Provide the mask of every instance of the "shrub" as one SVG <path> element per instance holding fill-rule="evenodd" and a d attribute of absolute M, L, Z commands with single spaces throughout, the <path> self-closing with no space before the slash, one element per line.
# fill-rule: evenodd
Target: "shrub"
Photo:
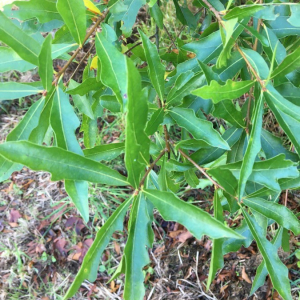
<path fill-rule="evenodd" d="M 5 143 L 0 145 L 1 164 L 0 177 L 2 181 L 24 166 L 52 173 L 52 181 L 64 180 L 66 190 L 84 220 L 88 222 L 88 182 L 127 187 L 132 196 L 118 207 L 97 234 L 65 299 L 72 298 L 84 280 L 95 281 L 101 256 L 114 232 L 123 229 L 123 217 L 130 210 L 128 237 L 121 263 L 113 277 L 125 273 L 124 299 L 143 299 L 145 291 L 143 269 L 149 262 L 148 251 L 154 240 L 152 228 L 153 208 L 157 208 L 163 218 L 181 223 L 199 240 L 205 234 L 213 240 L 211 264 L 206 285 L 208 289 L 218 269 L 223 267 L 223 255 L 250 245 L 254 239 L 263 257 L 252 286 L 252 294 L 263 284 L 268 273 L 274 287 L 284 299 L 292 299 L 287 267 L 279 259 L 277 251 L 291 231 L 296 235 L 300 234 L 299 220 L 293 212 L 278 202 L 282 190 L 293 189 L 300 187 L 298 167 L 300 148 L 300 84 L 298 71 L 300 66 L 300 5 L 295 3 L 262 1 L 236 4 L 233 0 L 196 0 L 188 5 L 174 0 L 179 36 L 172 38 L 173 30 L 164 17 L 159 1 L 149 1 L 147 8 L 151 17 L 148 26 L 135 24 L 137 13 L 146 2 L 141 0 L 109 1 L 94 3 L 89 0 L 32 0 L 18 1 L 6 6 L 0 14 L 0 40 L 6 45 L 0 47 L 1 59 L 0 72 L 11 70 L 25 71 L 37 68 L 41 81 L 30 83 L 0 82 L 0 100 L 9 100 L 36 94 L 40 95 L 17 126 L 10 132 Z M 104 109 L 122 113 L 126 121 L 125 142 L 96 145 L 98 131 L 97 122 Z M 180 199 L 177 195 L 181 187 L 199 188 L 203 176 L 214 185 L 213 216 L 199 208 Z M 80 84 L 70 77 L 66 81 L 64 74 L 85 44 L 89 49 L 79 65 L 89 56 Z M 127 177 L 102 163 L 116 157 L 124 152 Z M 230 216 L 242 215 L 243 221 L 236 229 L 229 228 L 222 211 L 228 211 Z M 263 121 L 271 113 L 279 124 L 268 131 Z M 64 66 L 56 73 L 53 68 L 53 60 L 58 58 L 65 60 Z M 275 222 L 276 234 L 270 242 L 267 238 L 267 228 Z M 82 150 L 75 133 L 80 125 L 84 133 Z M 155 28 L 156 45 L 148 38 Z M 141 40 L 131 45 L 127 43 L 130 37 Z M 168 34 L 164 40 L 159 39 L 160 31 Z M 81 125 L 74 107 L 82 114 Z M 44 136 L 51 131 L 51 142 Z M 153 172 L 156 165 L 160 167 L 158 172 Z M 278 125 L 282 131 L 278 138 Z"/>

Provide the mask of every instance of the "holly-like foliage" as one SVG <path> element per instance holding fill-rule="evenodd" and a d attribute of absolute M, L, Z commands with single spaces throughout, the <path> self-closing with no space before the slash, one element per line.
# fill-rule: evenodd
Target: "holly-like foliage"
<path fill-rule="evenodd" d="M 31 0 L 14 2 L 0 11 L 0 73 L 12 70 L 24 71 L 37 69 L 41 81 L 32 83 L 0 82 L 0 100 L 7 100 L 37 94 L 41 95 L 0 147 L 0 181 L 6 180 L 15 171 L 24 167 L 51 172 L 53 181 L 64 180 L 66 191 L 86 222 L 89 218 L 88 181 L 112 186 L 127 186 L 132 196 L 117 208 L 97 234 L 65 299 L 72 298 L 84 280 L 95 281 L 102 253 L 116 230 L 122 230 L 124 216 L 129 211 L 128 237 L 122 260 L 114 276 L 125 273 L 124 300 L 142 300 L 145 292 L 143 269 L 149 262 L 148 250 L 152 245 L 154 237 L 152 229 L 153 209 L 157 209 L 163 218 L 181 223 L 197 238 L 207 235 L 213 242 L 210 272 L 206 285 L 208 289 L 217 271 L 223 267 L 223 255 L 242 246 L 247 247 L 255 240 L 263 258 L 252 286 L 252 294 L 263 284 L 268 273 L 274 287 L 285 300 L 292 299 L 287 267 L 279 259 L 277 251 L 290 230 L 296 235 L 300 234 L 300 224 L 295 214 L 278 202 L 281 191 L 300 187 L 298 167 L 300 148 L 300 49 L 299 45 L 300 25 L 300 4 L 287 1 L 271 1 L 195 0 L 191 3 L 173 0 L 177 18 L 182 24 L 174 31 L 180 33 L 170 46 L 160 45 L 159 34 L 164 30 L 170 35 L 159 1 L 129 0 L 92 1 L 88 0 Z M 96 145 L 98 131 L 97 122 L 104 109 L 122 113 L 126 122 L 125 143 Z M 182 186 L 198 189 L 204 176 L 214 184 L 214 216 L 180 199 L 177 195 Z M 83 60 L 89 56 L 80 84 L 63 76 L 70 64 L 85 45 L 91 46 Z M 156 35 L 150 37 L 135 23 L 138 12 L 143 5 L 151 17 L 150 23 L 156 25 Z M 126 177 L 100 162 L 110 160 L 125 152 Z M 264 119 L 272 113 L 283 133 L 280 138 L 264 128 Z M 223 211 L 228 211 L 231 216 L 241 215 L 244 220 L 239 227 L 232 229 L 225 222 Z M 267 239 L 267 228 L 275 222 L 277 232 L 273 240 Z M 53 71 L 53 60 L 57 58 L 64 60 L 65 64 L 59 71 Z M 84 149 L 79 145 L 75 132 L 80 127 L 84 134 Z M 138 41 L 133 45 L 125 43 L 132 33 Z M 83 116 L 80 121 L 73 107 Z M 185 39 L 181 40 L 182 29 L 185 33 Z M 160 167 L 158 172 L 153 172 L 156 165 Z M 156 45 L 150 40 L 156 36 Z"/>

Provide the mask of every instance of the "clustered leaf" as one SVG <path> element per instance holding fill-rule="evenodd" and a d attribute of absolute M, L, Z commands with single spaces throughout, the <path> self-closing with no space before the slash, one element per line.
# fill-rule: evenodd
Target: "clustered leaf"
<path fill-rule="evenodd" d="M 300 222 L 294 212 L 279 202 L 281 191 L 300 188 L 299 162 L 300 146 L 300 100 L 299 69 L 300 4 L 289 2 L 248 3 L 239 5 L 235 1 L 199 0 L 192 3 L 200 9 L 194 15 L 185 2 L 174 0 L 174 15 L 183 26 L 178 35 L 167 25 L 161 2 L 152 0 L 145 6 L 146 0 L 118 0 L 101 2 L 86 0 L 30 0 L 13 2 L 0 10 L 0 72 L 14 71 L 25 72 L 30 70 L 39 75 L 41 81 L 29 82 L 1 81 L 0 86 L 0 108 L 3 101 L 29 97 L 33 104 L 0 146 L 0 181 L 7 180 L 12 173 L 26 166 L 33 170 L 49 172 L 53 181 L 63 180 L 67 194 L 80 213 L 85 222 L 89 221 L 89 182 L 110 186 L 125 187 L 129 195 L 99 229 L 78 273 L 64 299 L 74 296 L 84 280 L 96 281 L 102 255 L 114 232 L 122 229 L 125 216 L 128 212 L 128 236 L 122 259 L 111 280 L 125 273 L 124 300 L 142 300 L 145 294 L 144 269 L 150 262 L 148 252 L 154 241 L 152 226 L 154 207 L 165 220 L 180 223 L 198 240 L 205 234 L 212 240 L 212 251 L 207 284 L 208 290 L 218 270 L 224 266 L 223 255 L 256 242 L 263 259 L 257 271 L 251 290 L 252 295 L 270 277 L 273 286 L 284 300 L 292 299 L 287 267 L 280 260 L 277 252 L 280 247 L 289 252 L 289 231 L 296 235 L 300 235 Z M 213 215 L 179 197 L 185 189 L 203 189 L 209 185 L 214 187 Z M 112 144 L 98 138 L 106 112 L 122 117 L 121 133 Z M 151 26 L 156 26 L 156 34 L 149 38 L 146 26 L 141 27 L 135 20 L 142 6 L 149 10 Z M 80 65 L 86 64 L 78 83 L 70 76 L 65 79 L 69 65 L 75 60 Z M 241 221 L 235 229 L 228 227 L 230 217 Z M 53 59 L 60 59 L 65 65 L 58 70 L 53 67 Z M 276 132 L 266 125 L 271 118 L 276 124 Z M 88 47 L 87 54 L 80 62 L 78 53 Z M 277 223 L 269 233 L 269 224 Z M 124 168 L 116 165 L 124 161 Z M 132 46 L 129 40 L 137 40 Z M 79 131 L 84 137 L 78 139 Z"/>

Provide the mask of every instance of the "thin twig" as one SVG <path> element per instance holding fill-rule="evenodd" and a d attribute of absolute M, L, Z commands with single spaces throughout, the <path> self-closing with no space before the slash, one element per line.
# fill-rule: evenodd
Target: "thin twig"
<path fill-rule="evenodd" d="M 141 42 L 139 42 L 134 45 L 125 52 L 123 53 L 126 55 L 136 47 L 142 44 L 142 40 Z M 151 39 L 155 37 L 155 34 L 151 36 L 148 38 Z"/>
<path fill-rule="evenodd" d="M 76 73 L 85 59 L 89 56 L 91 51 L 94 47 L 95 45 L 95 41 L 93 41 L 91 46 L 84 56 L 78 64 L 78 65 L 68 80 L 68 83 L 67 81 L 66 85 L 67 87 L 70 81 Z"/>
<path fill-rule="evenodd" d="M 200 166 L 185 153 L 179 148 L 178 149 L 178 150 L 181 154 L 184 157 L 198 169 L 201 173 L 217 187 L 221 189 L 229 194 L 225 189 L 224 187 L 223 187 L 219 184 L 211 177 L 209 176 L 205 170 L 205 169 Z M 238 198 L 232 195 L 229 196 L 231 196 L 235 199 L 238 200 Z"/>
<path fill-rule="evenodd" d="M 79 46 L 75 51 L 71 57 L 61 70 L 55 75 L 55 78 L 53 82 L 52 83 L 53 85 L 57 83 L 59 79 L 64 73 L 67 69 L 68 67 L 76 57 L 81 49 L 82 49 L 84 44 L 85 44 L 88 39 L 94 32 L 99 25 L 105 18 L 108 12 L 108 10 L 105 12 L 99 17 L 98 18 L 96 22 L 91 28 L 86 35 L 83 41 L 82 45 Z"/>
<path fill-rule="evenodd" d="M 165 149 L 163 149 L 157 157 L 151 164 L 145 173 L 141 180 L 139 184 L 139 187 L 137 192 L 140 191 L 143 186 L 146 179 L 151 170 L 155 167 L 156 163 L 160 160 L 167 151 L 166 147 Z"/>
<path fill-rule="evenodd" d="M 177 49 L 177 47 L 174 41 L 173 40 L 172 36 L 171 35 L 165 25 L 164 24 L 164 28 L 168 36 L 171 41 L 171 42 L 175 49 L 176 47 Z"/>

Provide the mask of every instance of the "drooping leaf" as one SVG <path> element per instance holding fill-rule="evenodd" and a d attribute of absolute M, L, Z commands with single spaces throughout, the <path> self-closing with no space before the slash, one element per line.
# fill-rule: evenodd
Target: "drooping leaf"
<path fill-rule="evenodd" d="M 45 100 L 46 99 L 42 98 L 31 106 L 30 108 L 23 118 L 19 123 L 7 136 L 6 141 L 10 141 L 27 140 L 33 130 L 38 124 Z M 20 170 L 24 166 L 21 164 L 15 163 L 8 160 L 3 157 L 0 157 L 0 180 L 3 181 L 7 179 L 12 173 L 12 172 Z"/>
<path fill-rule="evenodd" d="M 165 68 L 163 64 L 162 64 L 155 45 L 150 42 L 150 41 L 144 33 L 140 30 L 139 31 L 140 35 L 142 39 L 143 46 L 145 55 L 147 60 L 148 68 L 148 73 L 151 81 L 159 97 L 163 102 L 164 99 L 164 80 Z"/>
<path fill-rule="evenodd" d="M 300 128 L 300 107 L 295 105 L 284 98 L 270 85 L 267 86 L 268 90 L 264 94 L 265 99 L 268 105 L 271 109 L 275 116 L 279 124 L 292 142 L 298 154 L 300 153 L 300 138 L 298 133 Z"/>
<path fill-rule="evenodd" d="M 145 293 L 143 269 L 150 261 L 147 249 L 151 247 L 153 242 L 153 232 L 150 232 L 148 228 L 152 231 L 151 224 L 151 219 L 149 215 L 147 201 L 142 193 L 134 199 L 130 214 L 129 235 L 124 251 L 126 266 L 124 297 L 125 300 L 138 300 L 143 299 Z"/>
<path fill-rule="evenodd" d="M 208 121 L 197 118 L 192 110 L 183 108 L 173 107 L 169 112 L 172 118 L 176 121 L 179 126 L 183 127 L 187 130 L 193 135 L 195 139 L 202 140 L 215 147 L 221 148 L 226 150 L 230 149 L 226 141 L 225 142 L 217 131 L 213 129 L 212 124 Z"/>
<path fill-rule="evenodd" d="M 12 49 L 8 47 L 2 47 L 4 46 L 0 47 L 0 55 L 1 59 L 0 64 L 0 73 L 3 73 L 12 70 L 16 70 L 20 72 L 25 72 L 31 69 L 34 69 L 36 66 L 24 60 Z"/>
<path fill-rule="evenodd" d="M 82 47 L 86 32 L 86 11 L 83 0 L 58 0 L 56 5 L 58 11 L 68 28 L 75 41 Z"/>
<path fill-rule="evenodd" d="M 231 238 L 243 239 L 243 237 L 224 225 L 223 223 L 216 219 L 206 212 L 195 206 L 185 202 L 181 200 L 172 193 L 168 192 L 164 192 L 156 190 L 148 190 L 150 189 L 142 191 L 159 211 L 164 219 L 171 221 L 175 221 L 185 226 L 197 239 L 201 239 L 202 235 L 206 235 L 212 238 L 218 239 L 219 238 Z"/>
<path fill-rule="evenodd" d="M 282 140 L 279 138 L 273 135 L 269 132 L 263 129 L 261 133 L 261 142 L 262 148 L 265 154 L 267 159 L 271 158 L 278 155 L 282 153 L 284 153 L 287 159 L 289 159 L 295 162 L 299 161 L 299 156 L 295 153 L 288 151 L 282 144 Z"/>
<path fill-rule="evenodd" d="M 225 85 L 221 85 L 215 81 L 211 81 L 210 85 L 205 86 L 200 88 L 193 91 L 192 94 L 199 96 L 205 99 L 212 99 L 214 103 L 217 103 L 223 100 L 227 100 L 228 99 L 230 100 L 239 98 L 239 97 L 248 92 L 250 88 L 254 85 L 255 81 L 251 80 L 235 82 L 230 79 L 226 81 Z"/>
<path fill-rule="evenodd" d="M 268 272 L 274 287 L 281 296 L 286 300 L 292 300 L 290 289 L 290 285 L 288 277 L 288 270 L 286 266 L 281 262 L 278 256 L 276 246 L 270 243 L 263 234 L 262 228 L 258 225 L 253 216 L 251 216 L 243 209 L 243 214 L 248 225 L 262 255 Z"/>
<path fill-rule="evenodd" d="M 200 147 L 202 148 L 198 150 L 191 155 L 191 157 L 196 163 L 200 165 L 212 162 L 222 156 L 222 155 L 227 151 L 218 147 L 211 148 L 211 147 L 205 148 L 207 147 Z M 222 136 L 223 139 L 227 142 L 230 147 L 231 149 L 239 139 L 242 133 L 243 129 L 239 128 L 235 128 L 233 127 L 225 131 L 225 132 Z"/>
<path fill-rule="evenodd" d="M 75 130 L 79 127 L 80 123 L 69 101 L 68 95 L 63 92 L 59 87 L 54 96 L 52 108 L 51 113 L 50 124 L 53 129 L 56 140 L 57 146 L 80 155 L 83 155 L 83 152 L 79 144 L 75 135 Z M 88 201 L 88 183 L 84 181 L 65 180 L 65 187 L 68 194 L 77 208 L 80 213 L 87 223 L 89 218 Z"/>
<path fill-rule="evenodd" d="M 45 98 L 42 98 L 33 104 L 25 115 L 15 128 L 8 134 L 6 140 L 9 141 L 27 140 L 33 130 L 38 124 L 43 107 L 45 103 Z"/>
<path fill-rule="evenodd" d="M 115 95 L 103 95 L 101 96 L 100 97 L 100 102 L 101 106 L 109 110 L 109 111 L 117 113 L 121 111 L 121 106 L 117 99 Z"/>
<path fill-rule="evenodd" d="M 273 79 L 279 76 L 284 76 L 296 69 L 300 67 L 300 48 L 299 46 L 296 50 L 284 58 L 284 59 L 273 71 L 271 75 L 271 79 L 272 77 Z"/>
<path fill-rule="evenodd" d="M 84 258 L 81 267 L 74 280 L 71 286 L 65 295 L 63 299 L 66 300 L 70 298 L 75 295 L 83 281 L 87 279 L 92 282 L 96 280 L 98 271 L 98 267 L 101 259 L 101 255 L 107 246 L 110 240 L 113 233 L 118 230 L 122 230 L 123 226 L 123 219 L 128 208 L 133 198 L 129 198 L 129 199 L 122 203 L 105 223 L 98 232 L 92 245 L 89 249 Z"/>
<path fill-rule="evenodd" d="M 45 39 L 42 45 L 41 51 L 38 58 L 39 62 L 39 73 L 43 86 L 46 91 L 50 91 L 51 87 L 52 87 L 53 69 L 51 51 L 52 39 L 51 34 L 48 34 L 48 35 Z"/>
<path fill-rule="evenodd" d="M 39 43 L 34 39 L 28 35 L 24 32 L 10 20 L 4 15 L 2 11 L 0 11 L 0 40 L 9 46 L 22 58 L 26 61 L 35 65 L 38 65 L 38 56 L 40 52 L 41 47 Z"/>
<path fill-rule="evenodd" d="M 300 222 L 292 212 L 286 207 L 282 205 L 269 201 L 259 198 L 248 198 L 243 200 L 243 203 L 252 209 L 265 216 L 270 219 L 275 220 L 281 226 L 294 232 L 295 236 L 300 234 Z"/>
<path fill-rule="evenodd" d="M 160 29 L 163 29 L 164 24 L 163 23 L 163 13 L 162 13 L 160 8 L 156 2 L 152 7 L 149 7 L 150 16 L 155 20 L 155 22 Z"/>
<path fill-rule="evenodd" d="M 261 148 L 261 139 L 262 121 L 263 107 L 264 99 L 262 93 L 256 104 L 255 110 L 253 116 L 252 123 L 253 125 L 250 134 L 247 148 L 242 163 L 239 180 L 238 187 L 238 196 L 240 200 L 243 197 L 247 181 L 252 172 L 253 165 L 256 157 Z"/>
<path fill-rule="evenodd" d="M 127 94 L 127 78 L 125 75 L 127 71 L 126 57 L 122 54 L 106 39 L 102 33 L 100 35 L 99 32 L 96 36 L 96 46 L 97 54 L 99 58 L 101 64 L 100 73 L 101 82 L 105 85 L 112 89 L 121 105 L 122 105 L 124 110 L 126 108 L 128 95 Z"/>
<path fill-rule="evenodd" d="M 140 76 L 137 70 L 131 61 L 127 60 L 127 69 L 128 71 L 127 75 L 130 80 L 128 78 L 128 87 L 127 91 L 128 99 L 128 111 L 126 119 L 126 130 L 125 153 L 125 163 L 128 174 L 128 180 L 134 188 L 138 188 L 141 177 L 149 160 L 149 153 L 150 141 L 145 131 L 148 109 L 146 90 L 142 90 Z"/>
<path fill-rule="evenodd" d="M 300 9 L 299 5 L 291 5 L 290 7 L 291 13 L 291 17 L 288 19 L 287 20 L 290 24 L 296 27 L 300 27 Z"/>
<path fill-rule="evenodd" d="M 0 145 L 0 155 L 9 160 L 27 166 L 33 170 L 50 172 L 52 175 L 52 180 L 55 181 L 67 179 L 72 180 L 80 180 L 111 185 L 124 186 L 129 185 L 125 177 L 121 175 L 116 171 L 111 169 L 104 165 L 83 157 L 79 155 L 61 148 L 40 146 L 26 141 L 19 141 L 17 142 L 8 142 Z"/>
<path fill-rule="evenodd" d="M 283 97 L 287 100 L 298 106 L 300 106 L 300 88 L 295 86 L 291 83 L 289 82 L 287 82 L 280 85 L 276 86 L 276 89 L 282 97 Z"/>
<path fill-rule="evenodd" d="M 165 113 L 163 108 L 159 108 L 153 113 L 150 119 L 147 123 L 147 125 L 145 129 L 145 133 L 148 135 L 152 135 L 153 134 L 157 131 L 158 127 L 163 121 Z"/>
<path fill-rule="evenodd" d="M 192 71 L 188 71 L 186 72 L 181 74 L 177 77 L 173 87 L 172 88 L 168 94 L 167 99 L 166 101 L 168 106 L 179 105 L 177 104 L 181 103 L 183 98 L 191 93 L 191 91 L 203 84 L 203 77 L 201 73 L 196 73 L 195 75 Z"/>
<path fill-rule="evenodd" d="M 209 274 L 207 282 L 207 289 L 209 289 L 211 283 L 215 276 L 217 271 L 222 268 L 223 268 L 224 264 L 223 254 L 220 250 L 222 249 L 223 239 L 213 239 L 212 252 L 211 257 L 211 261 L 209 270 Z M 220 198 L 218 194 L 218 190 L 215 190 L 214 195 L 214 217 L 221 222 L 224 222 L 223 213 L 223 209 L 222 207 Z"/>
<path fill-rule="evenodd" d="M 45 100 L 45 104 L 41 112 L 38 124 L 35 128 L 31 133 L 29 137 L 29 141 L 38 144 L 42 144 L 44 140 L 45 136 L 50 125 L 50 117 L 54 95 L 56 91 L 56 89 L 54 85 L 51 90 L 47 93 Z"/>
<path fill-rule="evenodd" d="M 206 37 L 201 39 L 201 40 L 193 42 L 187 44 L 182 47 L 185 50 L 193 52 L 196 54 L 196 58 L 204 63 L 207 63 L 219 55 L 222 50 L 222 41 L 220 33 L 220 31 L 216 31 Z M 195 64 L 197 64 L 197 61 L 195 61 Z"/>
<path fill-rule="evenodd" d="M 272 158 L 262 161 L 255 162 L 253 166 L 251 175 L 249 176 L 248 180 L 253 182 L 267 187 L 272 190 L 277 192 L 281 190 L 278 180 L 282 178 L 295 178 L 299 176 L 297 169 L 294 162 L 285 159 L 285 155 L 282 154 Z M 230 170 L 237 179 L 240 179 L 241 167 L 244 160 L 234 163 L 221 166 L 216 168 L 221 176 L 222 170 Z"/>
<path fill-rule="evenodd" d="M 37 94 L 42 92 L 42 90 L 36 87 L 29 85 L 21 83 L 15 82 L 1 82 L 0 85 L 0 101 L 3 100 L 9 100 L 16 99 L 27 96 Z"/>
<path fill-rule="evenodd" d="M 111 143 L 113 144 L 108 144 L 97 146 L 93 148 L 88 149 L 84 149 L 83 152 L 85 157 L 96 161 L 109 161 L 115 158 L 124 152 L 125 148 L 125 144 L 123 143 Z"/>
<path fill-rule="evenodd" d="M 263 260 L 257 269 L 255 277 L 253 281 L 250 293 L 252 295 L 256 292 L 258 288 L 264 284 L 267 274 L 268 276 L 268 271 L 266 268 L 265 263 Z M 276 248 L 277 249 L 280 247 L 282 239 L 283 227 L 280 227 L 277 232 L 275 236 L 271 242 Z"/>
<path fill-rule="evenodd" d="M 238 18 L 238 20 L 245 19 L 243 18 L 251 16 L 258 11 L 262 10 L 264 7 L 260 5 L 250 5 L 252 6 L 244 7 L 235 7 L 227 13 L 224 17 L 224 19 L 228 20 L 236 18 Z"/>
<path fill-rule="evenodd" d="M 251 49 L 242 48 L 242 51 L 247 59 L 254 69 L 260 78 L 264 80 L 268 78 L 269 72 L 269 68 L 266 62 L 260 54 L 255 51 Z"/>
<path fill-rule="evenodd" d="M 94 119 L 94 115 L 90 102 L 86 96 L 85 94 L 81 96 L 77 94 L 73 94 L 72 97 L 74 103 L 80 112 L 82 113 L 91 119 Z M 78 87 L 79 87 L 79 84 L 73 80 L 71 80 L 69 84 L 69 89 L 70 87 L 73 91 L 74 90 Z M 67 93 L 70 94 L 70 92 L 68 89 Z"/>
<path fill-rule="evenodd" d="M 243 128 L 245 127 L 243 117 L 241 112 L 237 110 L 231 100 L 224 100 L 215 104 L 214 109 L 212 113 L 215 117 L 224 119 L 230 123 L 235 127 L 239 128 Z"/>
<path fill-rule="evenodd" d="M 53 20 L 60 20 L 62 19 L 60 15 L 57 10 L 55 2 L 50 1 L 46 0 L 42 1 L 36 0 L 32 0 L 28 1 L 14 1 L 13 5 L 9 5 L 5 7 L 4 12 L 7 16 L 11 18 L 15 18 L 21 20 L 26 20 L 30 19 L 37 18 L 40 23 L 44 23 L 49 22 Z M 14 10 L 12 8 L 14 4 Z"/>
<path fill-rule="evenodd" d="M 67 90 L 67 93 L 71 95 L 78 95 L 83 96 L 90 92 L 94 90 L 97 91 L 101 90 L 103 87 L 102 83 L 97 81 L 96 78 L 89 77 L 80 84 L 76 84 L 74 80 L 73 83 L 73 85 L 69 85 L 70 89 Z"/>

